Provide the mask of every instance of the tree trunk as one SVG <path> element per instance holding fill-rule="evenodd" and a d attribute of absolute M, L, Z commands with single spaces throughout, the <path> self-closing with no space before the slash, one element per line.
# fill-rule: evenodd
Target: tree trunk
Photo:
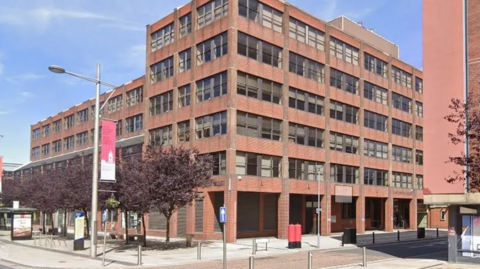
<path fill-rule="evenodd" d="M 166 216 L 167 221 L 166 226 L 166 241 L 165 243 L 167 248 L 168 248 L 170 241 L 170 219 L 171 215 L 167 215 L 169 216 Z"/>
<path fill-rule="evenodd" d="M 46 228 L 45 221 L 46 223 L 45 216 L 46 216 L 45 212 L 41 212 L 43 213 L 42 216 L 43 214 L 42 223 L 43 234 L 46 234 Z"/>
<path fill-rule="evenodd" d="M 67 221 L 67 209 L 65 209 L 64 212 L 65 213 L 64 216 L 64 225 L 63 236 L 66 237 L 67 235 L 67 226 L 68 228 Z"/>
<path fill-rule="evenodd" d="M 89 231 L 90 227 L 88 215 L 88 212 L 85 208 L 83 211 L 85 215 L 86 227 L 87 227 L 86 232 L 86 236 L 88 239 L 90 235 Z"/>
<path fill-rule="evenodd" d="M 146 238 L 146 232 L 145 217 L 143 213 L 142 215 L 142 219 L 143 235 L 143 246 L 146 247 L 147 247 Z"/>
<path fill-rule="evenodd" d="M 128 211 L 126 210 L 124 211 L 125 221 L 125 232 L 126 240 L 126 244 L 129 244 L 128 231 Z"/>
<path fill-rule="evenodd" d="M 50 213 L 51 219 L 52 234 L 54 234 L 54 225 L 53 214 L 55 213 Z"/>

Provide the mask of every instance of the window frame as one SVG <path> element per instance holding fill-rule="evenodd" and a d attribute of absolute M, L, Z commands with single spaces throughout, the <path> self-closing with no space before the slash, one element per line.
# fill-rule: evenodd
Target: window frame
<path fill-rule="evenodd" d="M 364 93 L 363 97 L 367 99 L 383 105 L 388 105 L 388 90 L 364 80 Z"/>
<path fill-rule="evenodd" d="M 282 141 L 282 127 L 283 121 L 277 119 L 259 115 L 242 111 L 237 111 L 237 122 L 236 131 L 238 135 L 263 139 L 267 139 L 275 141 Z M 245 121 L 240 119 L 245 118 Z"/>
<path fill-rule="evenodd" d="M 149 130 L 149 143 L 154 147 L 161 147 L 171 145 L 173 144 L 173 140 L 172 136 L 173 132 L 173 125 L 171 124 L 169 125 L 164 126 L 157 128 L 156 128 Z"/>
<path fill-rule="evenodd" d="M 358 125 L 359 123 L 359 115 L 360 109 L 357 107 L 353 106 L 331 99 L 330 102 L 330 118 L 333 119 L 342 121 L 348 123 Z M 348 118 L 349 114 L 352 120 L 353 121 L 349 121 Z M 340 110 L 337 108 L 341 108 Z"/>
<path fill-rule="evenodd" d="M 226 71 L 224 71 L 197 81 L 196 82 L 196 102 L 198 103 L 207 101 L 227 94 L 228 84 L 228 76 Z M 217 80 L 219 83 L 216 84 Z M 218 86 L 220 88 L 217 90 Z"/>
<path fill-rule="evenodd" d="M 276 104 L 282 104 L 282 84 L 263 78 L 243 72 L 237 70 L 237 94 L 264 101 L 270 102 Z M 270 88 L 270 91 L 267 89 Z"/>
<path fill-rule="evenodd" d="M 200 139 L 208 138 L 227 134 L 227 112 L 225 111 L 207 115 L 195 118 L 195 136 L 197 140 Z"/>
<path fill-rule="evenodd" d="M 154 97 L 149 98 L 149 106 L 150 116 L 153 116 L 162 114 L 170 112 L 173 110 L 173 90 L 171 90 L 161 94 L 153 96 Z"/>

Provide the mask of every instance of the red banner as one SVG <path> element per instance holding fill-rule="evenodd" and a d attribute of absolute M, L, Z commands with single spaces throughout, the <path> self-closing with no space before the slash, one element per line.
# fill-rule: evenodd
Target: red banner
<path fill-rule="evenodd" d="M 115 181 L 115 166 L 116 132 L 116 122 L 112 121 L 102 120 L 101 127 L 102 125 L 101 148 L 101 175 L 100 179 L 103 181 Z"/>

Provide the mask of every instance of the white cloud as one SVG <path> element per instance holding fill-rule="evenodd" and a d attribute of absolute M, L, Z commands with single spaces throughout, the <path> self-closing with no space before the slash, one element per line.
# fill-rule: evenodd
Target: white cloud
<path fill-rule="evenodd" d="M 35 96 L 33 93 L 26 91 L 24 91 L 20 93 L 21 96 L 25 98 L 31 98 Z"/>
<path fill-rule="evenodd" d="M 43 75 L 36 74 L 28 72 L 23 74 L 7 77 L 6 80 L 7 81 L 13 84 L 19 84 L 26 81 L 37 80 L 46 77 Z"/>

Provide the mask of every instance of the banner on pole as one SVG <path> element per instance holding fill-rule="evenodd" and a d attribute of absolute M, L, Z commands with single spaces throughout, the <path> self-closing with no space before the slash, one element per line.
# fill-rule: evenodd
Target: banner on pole
<path fill-rule="evenodd" d="M 116 138 L 116 122 L 112 121 L 102 120 L 101 152 L 101 175 L 100 179 L 103 181 L 115 181 L 115 160 Z"/>

